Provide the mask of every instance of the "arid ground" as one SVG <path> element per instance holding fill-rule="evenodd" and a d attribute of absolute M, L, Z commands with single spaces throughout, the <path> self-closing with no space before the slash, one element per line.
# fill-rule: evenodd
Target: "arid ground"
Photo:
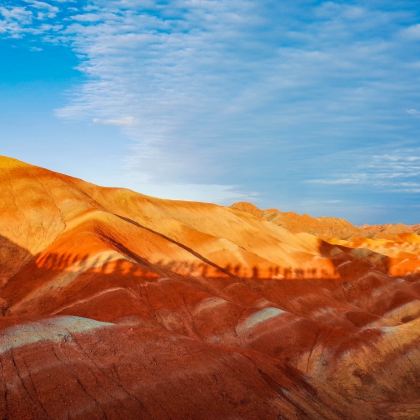
<path fill-rule="evenodd" d="M 272 210 L 262 210 L 243 202 L 227 207 L 205 203 L 157 199 L 124 189 L 106 188 L 0 156 L 0 419 L 41 419 L 420 419 L 420 226 L 389 225 L 357 227 L 341 219 L 312 217 Z"/>

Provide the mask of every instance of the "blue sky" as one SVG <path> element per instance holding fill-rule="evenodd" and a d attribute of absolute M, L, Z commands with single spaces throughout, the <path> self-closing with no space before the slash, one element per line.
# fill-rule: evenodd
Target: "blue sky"
<path fill-rule="evenodd" d="M 0 2 L 0 153 L 74 175 L 102 185 L 125 186 L 141 192 L 164 197 L 227 203 L 239 200 L 252 201 L 265 208 L 271 207 L 313 214 L 343 216 L 356 223 L 420 222 L 420 1 L 200 0 L 23 0 Z"/>

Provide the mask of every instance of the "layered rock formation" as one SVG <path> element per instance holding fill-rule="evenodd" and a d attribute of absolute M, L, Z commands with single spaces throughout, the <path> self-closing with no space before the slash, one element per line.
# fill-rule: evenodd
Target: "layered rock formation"
<path fill-rule="evenodd" d="M 363 237 L 357 228 L 344 221 L 321 221 L 323 232 L 302 228 L 302 220 L 286 226 L 257 209 L 158 199 L 122 189 L 104 188 L 0 156 L 0 417 L 9 419 L 76 418 L 144 419 L 285 418 L 337 419 L 418 418 L 420 371 L 420 242 L 417 233 L 402 233 L 387 238 Z"/>

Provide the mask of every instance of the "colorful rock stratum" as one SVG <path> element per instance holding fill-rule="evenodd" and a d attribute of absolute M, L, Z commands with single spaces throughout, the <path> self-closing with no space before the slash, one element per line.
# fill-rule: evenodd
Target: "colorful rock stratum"
<path fill-rule="evenodd" d="M 243 202 L 230 207 L 201 203 L 158 199 L 123 189 L 102 187 L 0 156 L 0 419 L 420 419 L 420 239 L 418 226 L 357 227 L 339 219 L 315 218 L 272 210 L 263 211 Z"/>

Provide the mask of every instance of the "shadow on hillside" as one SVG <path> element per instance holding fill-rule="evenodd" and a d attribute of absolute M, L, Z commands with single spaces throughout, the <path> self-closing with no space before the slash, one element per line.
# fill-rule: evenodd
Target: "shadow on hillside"
<path fill-rule="evenodd" d="M 320 243 L 319 250 L 321 256 L 328 259 L 332 263 L 340 279 L 349 279 L 362 276 L 370 271 L 374 271 L 389 275 L 390 273 L 390 259 L 386 256 L 375 252 L 365 248 L 349 248 L 344 246 L 331 244 L 322 240 Z"/>
<path fill-rule="evenodd" d="M 87 296 L 103 294 L 107 291 L 120 289 L 126 291 L 126 296 L 119 299 L 117 304 L 122 306 L 131 292 L 131 299 L 141 297 L 141 284 L 168 279 L 185 282 L 211 280 L 204 284 L 222 288 L 242 280 L 252 288 L 258 288 L 258 281 L 271 281 L 285 290 L 298 287 L 310 288 L 316 285 L 328 288 L 354 286 L 353 281 L 373 272 L 388 277 L 389 258 L 365 249 L 351 249 L 323 242 L 320 246 L 320 254 L 331 262 L 333 269 L 329 271 L 318 267 L 295 268 L 277 265 L 248 267 L 238 264 L 230 264 L 220 267 L 206 259 L 199 261 L 199 254 L 194 254 L 198 261 L 148 261 L 120 244 L 113 251 L 96 254 L 70 254 L 46 253 L 33 256 L 27 251 L 3 237 L 0 237 L 1 250 L 0 255 L 10 260 L 0 260 L 0 275 L 4 278 L 0 293 L 0 314 L 9 315 L 9 308 L 38 299 L 36 305 L 42 313 L 51 313 L 54 307 L 60 307 L 70 300 L 82 300 Z M 46 297 L 38 298 L 37 295 Z"/>
<path fill-rule="evenodd" d="M 7 280 L 9 278 L 16 274 L 23 265 L 32 259 L 31 253 L 26 250 L 8 239 L 0 235 L 0 289 Z"/>
<path fill-rule="evenodd" d="M 0 236 L 0 277 L 3 281 L 0 286 L 7 280 L 26 271 L 38 272 L 42 271 L 59 273 L 64 272 L 83 273 L 87 272 L 107 275 L 148 278 L 188 276 L 207 278 L 221 278 L 228 277 L 240 279 L 259 279 L 263 280 L 278 279 L 344 279 L 362 275 L 368 271 L 374 270 L 389 275 L 389 258 L 385 256 L 366 249 L 352 249 L 338 245 L 334 245 L 321 241 L 319 249 L 320 255 L 332 263 L 333 268 L 329 270 L 325 268 L 307 266 L 303 268 L 268 264 L 249 266 L 238 264 L 227 264 L 222 267 L 195 252 L 193 255 L 198 261 L 177 261 L 163 260 L 149 261 L 120 244 L 115 244 L 115 250 L 122 256 L 116 259 L 115 254 L 104 257 L 102 253 L 96 254 L 44 253 L 33 256 L 26 250 L 4 237 Z"/>
<path fill-rule="evenodd" d="M 156 278 L 167 275 L 176 276 L 197 276 L 205 278 L 220 278 L 227 277 L 243 279 L 298 279 L 337 278 L 336 272 L 329 272 L 325 269 L 313 267 L 301 268 L 288 266 L 284 267 L 279 265 L 249 266 L 238 264 L 227 264 L 223 267 L 216 264 L 203 261 L 190 261 L 180 260 L 176 261 L 166 260 L 159 260 L 151 262 L 130 252 L 121 252 L 121 259 L 114 256 L 103 257 L 97 254 L 68 254 L 48 253 L 33 257 L 30 263 L 33 270 L 80 272 L 88 270 L 91 272 L 121 276 Z"/>

